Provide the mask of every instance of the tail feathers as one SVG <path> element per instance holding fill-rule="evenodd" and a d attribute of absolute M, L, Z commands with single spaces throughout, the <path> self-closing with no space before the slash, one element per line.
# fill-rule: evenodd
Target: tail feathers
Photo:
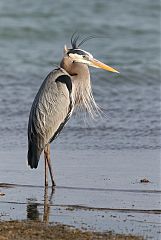
<path fill-rule="evenodd" d="M 35 144 L 31 143 L 29 143 L 28 154 L 28 165 L 32 168 L 37 168 L 41 153 L 42 153 L 42 149 L 38 149 L 36 145 L 35 147 Z"/>

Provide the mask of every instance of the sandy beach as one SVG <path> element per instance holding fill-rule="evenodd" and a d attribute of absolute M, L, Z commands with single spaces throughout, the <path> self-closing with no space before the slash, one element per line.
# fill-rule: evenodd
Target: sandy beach
<path fill-rule="evenodd" d="M 27 222 L 23 221 L 20 222 L 16 221 L 11 221 L 9 222 L 0 222 L 0 231 L 1 233 L 0 240 L 13 240 L 11 239 L 20 240 L 22 239 L 27 240 L 38 240 L 36 239 L 42 240 L 46 239 L 47 240 L 58 240 L 62 239 L 67 240 L 73 240 L 77 239 L 82 240 L 94 240 L 98 239 L 111 240 L 141 240 L 144 238 L 127 235 L 115 234 L 111 233 L 101 233 L 88 231 L 84 231 L 72 228 L 68 226 L 58 224 L 53 226 L 53 225 L 40 222 L 31 221 Z"/>

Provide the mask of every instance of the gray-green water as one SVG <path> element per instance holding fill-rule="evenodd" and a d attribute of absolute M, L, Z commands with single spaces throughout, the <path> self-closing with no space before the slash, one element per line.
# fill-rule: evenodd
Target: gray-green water
<path fill-rule="evenodd" d="M 120 74 L 114 74 L 98 69 L 90 69 L 95 99 L 104 110 L 106 117 L 84 121 L 83 117 L 74 115 L 58 138 L 52 145 L 52 160 L 54 164 L 57 186 L 51 204 L 51 210 L 48 221 L 69 224 L 82 228 L 85 223 L 89 228 L 101 231 L 114 231 L 120 233 L 130 233 L 143 236 L 147 239 L 160 239 L 161 232 L 160 227 L 161 220 L 160 207 L 160 151 L 161 145 L 160 136 L 161 132 L 160 115 L 160 30 L 159 22 L 160 14 L 160 1 L 142 0 L 93 0 L 89 1 L 81 0 L 72 1 L 62 0 L 58 1 L 48 0 L 0 0 L 0 7 L 0 161 L 0 182 L 12 183 L 21 185 L 12 189 L 0 188 L 5 195 L 0 197 L 0 220 L 17 219 L 26 219 L 28 205 L 35 206 L 35 201 L 39 204 L 38 210 L 42 216 L 44 199 L 42 188 L 36 187 L 44 183 L 42 158 L 36 172 L 26 167 L 27 141 L 27 123 L 32 102 L 42 82 L 46 76 L 61 60 L 64 44 L 70 47 L 70 37 L 76 30 L 83 37 L 89 35 L 102 36 L 85 43 L 82 48 L 92 53 L 95 57 L 119 70 Z M 84 206 L 88 209 L 94 209 L 87 211 L 75 208 L 72 213 L 62 207 L 74 205 L 79 207 Z M 150 183 L 139 183 L 142 178 L 147 178 Z M 34 185 L 34 189 L 29 186 L 25 188 L 24 185 Z"/>
<path fill-rule="evenodd" d="M 122 149 L 127 148 L 131 149 L 140 148 L 153 149 L 160 148 L 160 67 L 159 44 L 160 38 L 159 22 L 160 6 L 159 1 L 144 0 L 100 1 L 65 1 L 67 0 L 55 1 L 50 0 L 44 1 L 40 0 L 36 1 L 28 0 L 2 0 L 0 3 L 0 130 L 1 134 L 0 141 L 0 148 L 13 149 L 22 148 L 26 148 L 27 138 L 27 124 L 30 107 L 34 97 L 41 83 L 48 73 L 54 68 L 54 64 L 58 64 L 62 56 L 63 46 L 65 43 L 70 47 L 70 37 L 74 31 L 79 32 L 82 36 L 93 35 L 105 36 L 105 38 L 96 38 L 86 43 L 82 48 L 92 53 L 95 57 L 116 68 L 120 71 L 120 75 L 113 74 L 97 69 L 91 69 L 91 74 L 95 99 L 105 110 L 107 117 L 89 124 L 84 124 L 83 120 L 75 117 L 68 123 L 68 125 L 57 141 L 57 148 L 61 142 L 64 148 L 82 149 L 86 148 L 111 149 Z"/>

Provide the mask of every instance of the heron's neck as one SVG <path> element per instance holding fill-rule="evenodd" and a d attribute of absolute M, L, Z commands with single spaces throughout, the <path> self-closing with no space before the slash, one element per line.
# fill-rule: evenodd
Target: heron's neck
<path fill-rule="evenodd" d="M 97 106 L 93 97 L 91 86 L 90 78 L 90 74 L 88 66 L 84 64 L 78 63 L 74 63 L 68 58 L 64 57 L 60 65 L 62 68 L 66 70 L 71 77 L 72 83 L 72 91 L 74 103 L 75 106 L 80 106 L 84 107 L 87 111 L 91 113 L 94 112 L 95 109 L 97 109 Z"/>

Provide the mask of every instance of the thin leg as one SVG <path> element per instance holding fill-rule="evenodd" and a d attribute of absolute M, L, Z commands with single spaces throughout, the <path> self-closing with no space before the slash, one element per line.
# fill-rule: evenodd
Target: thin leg
<path fill-rule="evenodd" d="M 48 143 L 45 148 L 44 154 L 45 153 L 48 165 L 50 175 L 52 184 L 52 187 L 55 187 L 56 185 L 54 181 L 53 174 L 52 166 L 51 165 L 50 150 L 50 146 Z"/>
<path fill-rule="evenodd" d="M 48 185 L 48 165 L 46 153 L 44 150 L 44 154 L 45 168 L 45 187 L 49 186 Z"/>

